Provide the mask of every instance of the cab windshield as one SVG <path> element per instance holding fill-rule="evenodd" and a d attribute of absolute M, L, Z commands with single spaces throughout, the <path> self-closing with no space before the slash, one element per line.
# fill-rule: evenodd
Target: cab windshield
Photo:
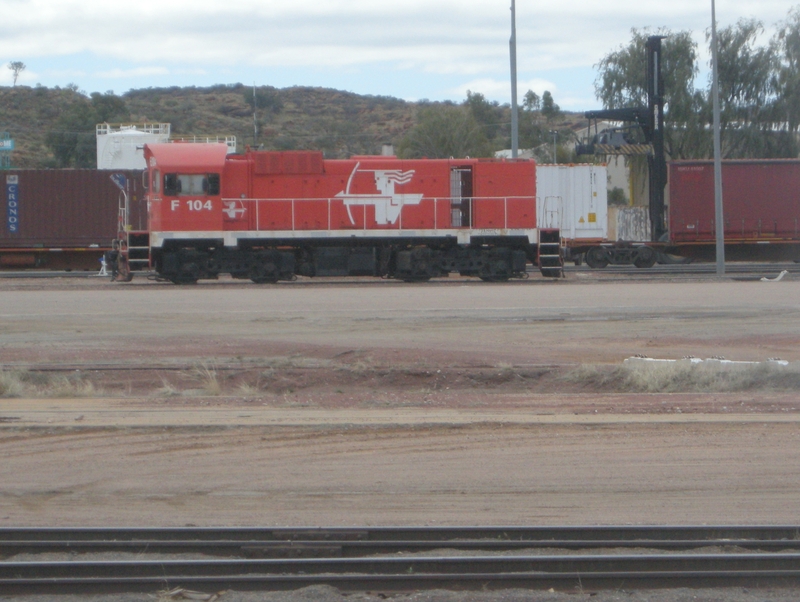
<path fill-rule="evenodd" d="M 190 195 L 194 196 L 203 195 L 218 195 L 220 192 L 220 179 L 219 174 L 189 174 L 169 173 L 164 175 L 164 194 L 170 196 L 179 196 Z"/>

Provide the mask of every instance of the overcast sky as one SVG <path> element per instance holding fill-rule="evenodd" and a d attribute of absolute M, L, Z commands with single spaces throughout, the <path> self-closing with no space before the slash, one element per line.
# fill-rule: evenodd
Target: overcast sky
<path fill-rule="evenodd" d="M 86 92 L 113 90 L 118 95 L 135 88 L 241 83 L 285 87 L 296 85 L 329 87 L 364 94 L 392 96 L 410 100 L 463 100 L 468 89 L 503 103 L 510 102 L 509 66 L 510 0 L 137 0 L 0 0 L 0 62 L 23 61 L 27 67 L 18 80 L 19 85 L 63 86 L 73 83 Z M 704 33 L 710 22 L 710 0 L 568 0 L 517 0 L 518 86 L 520 98 L 529 88 L 540 94 L 549 89 L 562 109 L 581 111 L 600 107 L 594 95 L 595 65 L 604 55 L 629 41 L 631 28 L 664 28 L 693 31 L 706 64 Z M 769 37 L 775 24 L 784 19 L 795 3 L 775 0 L 715 0 L 719 27 L 729 26 L 745 16 L 763 20 Z M 11 70 L 0 68 L 0 85 L 11 85 Z"/>

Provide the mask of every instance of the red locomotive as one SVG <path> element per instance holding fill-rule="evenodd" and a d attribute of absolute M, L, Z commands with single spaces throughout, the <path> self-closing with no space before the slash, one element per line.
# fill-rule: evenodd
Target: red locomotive
<path fill-rule="evenodd" d="M 432 160 L 400 160 L 394 157 L 365 156 L 342 160 L 325 160 L 319 151 L 249 151 L 242 155 L 228 155 L 225 144 L 146 144 L 145 149 L 149 225 L 146 231 L 136 231 L 125 223 L 109 260 L 117 279 L 126 280 L 138 269 L 152 269 L 161 277 L 176 283 L 192 283 L 224 273 L 259 283 L 293 279 L 297 276 L 377 276 L 417 282 L 454 272 L 494 282 L 526 276 L 526 263 L 533 262 L 546 277 L 562 276 L 558 229 L 537 229 L 535 165 L 532 161 L 466 159 Z"/>

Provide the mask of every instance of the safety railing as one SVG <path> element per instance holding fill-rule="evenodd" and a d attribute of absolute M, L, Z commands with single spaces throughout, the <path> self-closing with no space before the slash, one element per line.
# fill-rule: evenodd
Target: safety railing
<path fill-rule="evenodd" d="M 481 197 L 458 198 L 446 197 L 422 197 L 418 195 L 397 195 L 393 197 L 382 197 L 378 195 L 352 195 L 348 197 L 316 198 L 223 198 L 223 213 L 229 221 L 236 221 L 238 227 L 254 230 L 284 230 L 291 231 L 316 230 L 380 230 L 476 228 L 535 228 L 536 200 L 535 196 Z"/>

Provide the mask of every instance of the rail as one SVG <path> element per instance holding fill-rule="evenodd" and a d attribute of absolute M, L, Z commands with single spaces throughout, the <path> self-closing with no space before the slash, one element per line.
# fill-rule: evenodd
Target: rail
<path fill-rule="evenodd" d="M 6 559 L 0 563 L 0 593 L 69 593 L 150 591 L 166 587 L 204 589 L 292 589 L 314 584 L 327 584 L 349 591 L 380 590 L 393 591 L 432 587 L 483 588 L 517 587 L 562 589 L 592 588 L 754 585 L 800 585 L 800 526 L 729 526 L 721 527 L 672 527 L 412 528 L 146 529 L 0 529 L 0 546 Z M 15 553 L 36 554 L 63 552 L 70 560 L 14 560 Z M 93 560 L 91 552 L 129 554 L 124 560 Z M 188 559 L 163 554 L 203 553 L 208 557 Z M 612 548 L 629 548 L 627 552 L 613 554 Z"/>
<path fill-rule="evenodd" d="M 352 195 L 344 197 L 294 198 L 222 198 L 223 212 L 232 221 L 246 221 L 249 230 L 287 230 L 291 231 L 345 229 L 356 230 L 389 229 L 489 228 L 494 229 L 523 228 L 535 228 L 535 196 L 521 196 L 452 198 L 448 197 L 423 197 L 419 195 L 400 195 L 396 197 L 376 195 Z M 402 196 L 419 198 L 404 200 Z"/>

